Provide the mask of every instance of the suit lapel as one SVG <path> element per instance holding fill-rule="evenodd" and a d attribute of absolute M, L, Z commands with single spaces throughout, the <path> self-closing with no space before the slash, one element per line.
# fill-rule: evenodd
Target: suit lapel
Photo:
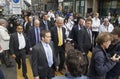
<path fill-rule="evenodd" d="M 16 45 L 18 48 L 19 46 L 18 35 L 16 31 L 15 35 L 15 39 L 17 44 Z"/>
<path fill-rule="evenodd" d="M 58 42 L 58 30 L 56 25 L 55 30 L 55 32 L 57 40 Z"/>
<path fill-rule="evenodd" d="M 33 35 L 36 42 L 36 38 L 35 29 L 34 27 L 32 33 L 33 31 Z"/>
<path fill-rule="evenodd" d="M 47 57 L 45 51 L 45 50 L 41 42 L 40 41 L 40 46 L 39 46 L 41 49 L 41 54 L 42 52 L 45 58 L 46 58 L 46 62 L 47 61 Z"/>
<path fill-rule="evenodd" d="M 54 54 L 53 51 L 54 53 L 52 42 L 49 43 L 49 44 L 51 48 L 52 52 L 52 54 Z"/>

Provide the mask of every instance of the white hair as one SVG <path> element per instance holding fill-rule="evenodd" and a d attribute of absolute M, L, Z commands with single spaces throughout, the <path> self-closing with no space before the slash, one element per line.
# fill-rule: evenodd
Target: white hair
<path fill-rule="evenodd" d="M 8 22 L 4 19 L 0 19 L 0 25 L 1 25 L 6 22 Z"/>
<path fill-rule="evenodd" d="M 64 21 L 64 18 L 60 17 L 57 17 L 56 20 L 56 22 L 60 21 Z"/>

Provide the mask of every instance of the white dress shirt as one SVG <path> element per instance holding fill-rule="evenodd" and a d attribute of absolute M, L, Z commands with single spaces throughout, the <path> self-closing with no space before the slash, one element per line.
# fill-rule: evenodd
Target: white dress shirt
<path fill-rule="evenodd" d="M 98 32 L 99 31 L 100 23 L 100 19 L 99 18 L 95 19 L 97 18 L 93 18 L 92 21 L 92 31 L 97 31 Z"/>
<path fill-rule="evenodd" d="M 17 33 L 18 35 L 19 48 L 19 50 L 25 48 L 26 44 L 25 39 L 22 33 L 20 34 L 21 33 Z"/>

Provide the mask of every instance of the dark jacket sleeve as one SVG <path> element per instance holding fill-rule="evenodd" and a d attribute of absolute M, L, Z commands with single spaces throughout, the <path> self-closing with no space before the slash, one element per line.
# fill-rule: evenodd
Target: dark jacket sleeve
<path fill-rule="evenodd" d="M 10 54 L 14 54 L 15 53 L 14 48 L 14 39 L 12 34 L 10 37 L 9 47 L 10 51 Z"/>
<path fill-rule="evenodd" d="M 109 71 L 115 66 L 116 62 L 111 61 L 110 59 L 108 60 L 105 59 L 105 56 L 101 50 L 100 52 L 96 53 L 95 58 L 94 56 L 95 64 L 95 69 L 97 74 L 101 76 L 105 74 Z"/>
<path fill-rule="evenodd" d="M 33 47 L 32 52 L 32 59 L 31 57 L 32 67 L 33 75 L 34 77 L 39 76 L 38 71 L 38 53 L 35 47 Z"/>
<path fill-rule="evenodd" d="M 83 40 L 84 42 L 84 37 L 85 35 L 83 30 L 79 30 L 78 33 L 77 38 L 78 36 L 78 47 L 79 51 L 84 52 L 85 52 L 83 48 L 83 42 L 84 44 Z"/>

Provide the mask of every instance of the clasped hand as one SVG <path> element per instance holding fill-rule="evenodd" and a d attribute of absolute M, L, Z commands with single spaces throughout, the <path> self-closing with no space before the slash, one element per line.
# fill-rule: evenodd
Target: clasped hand
<path fill-rule="evenodd" d="M 120 56 L 116 54 L 115 54 L 110 58 L 112 61 L 116 61 L 116 62 L 120 60 Z"/>

